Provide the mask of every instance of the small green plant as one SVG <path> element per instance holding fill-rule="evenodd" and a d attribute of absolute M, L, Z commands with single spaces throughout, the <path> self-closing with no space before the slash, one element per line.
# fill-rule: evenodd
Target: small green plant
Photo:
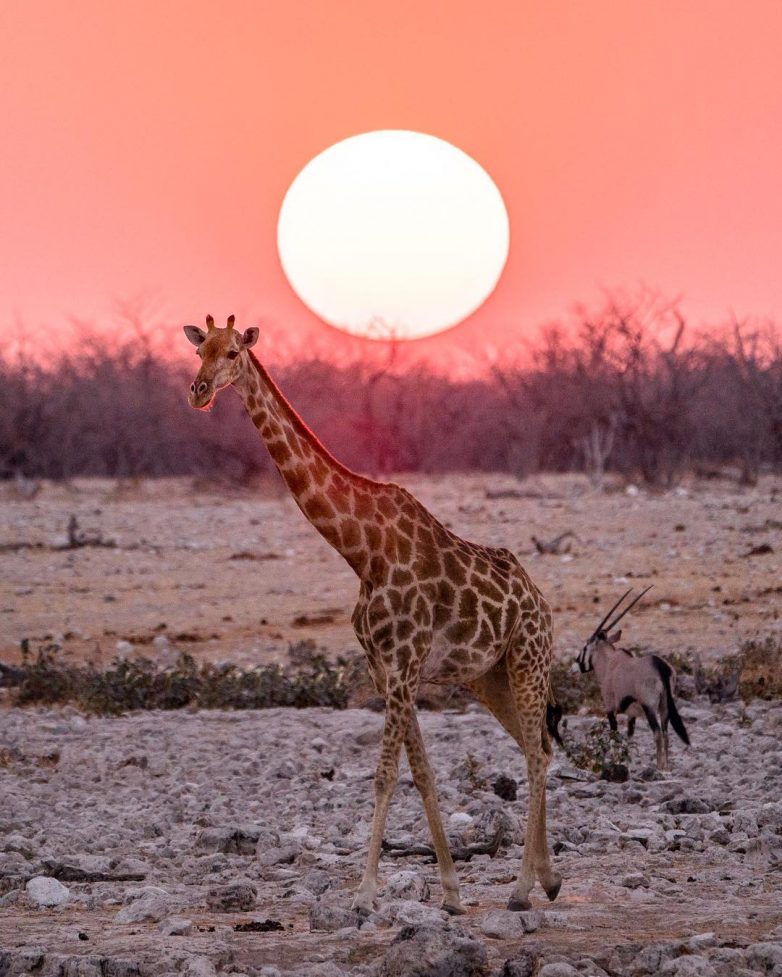
<path fill-rule="evenodd" d="M 578 768 L 589 770 L 604 779 L 625 779 L 630 760 L 629 744 L 627 739 L 617 732 L 612 732 L 605 721 L 595 721 L 587 732 L 586 737 L 580 741 L 575 741 L 569 734 L 564 737 L 565 750 L 572 763 Z M 624 770 L 624 778 L 620 777 Z"/>

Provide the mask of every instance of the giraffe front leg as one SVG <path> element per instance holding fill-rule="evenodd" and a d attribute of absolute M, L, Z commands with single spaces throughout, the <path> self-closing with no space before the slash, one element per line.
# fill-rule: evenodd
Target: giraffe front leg
<path fill-rule="evenodd" d="M 378 869 L 384 830 L 389 806 L 398 778 L 399 756 L 403 739 L 412 714 L 413 699 L 400 683 L 394 683 L 390 677 L 387 683 L 385 721 L 381 750 L 375 776 L 375 804 L 371 834 L 366 865 L 362 880 L 351 907 L 364 915 L 373 911 L 378 884 Z"/>
<path fill-rule="evenodd" d="M 417 717 L 413 711 L 405 736 L 405 746 L 411 771 L 415 785 L 421 796 L 431 833 L 436 854 L 443 893 L 442 908 L 452 915 L 460 915 L 466 912 L 460 901 L 457 876 L 440 814 L 434 778 L 427 756 Z"/>

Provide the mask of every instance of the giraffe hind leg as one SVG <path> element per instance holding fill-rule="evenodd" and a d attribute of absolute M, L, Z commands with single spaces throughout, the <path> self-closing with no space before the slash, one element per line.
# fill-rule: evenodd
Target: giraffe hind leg
<path fill-rule="evenodd" d="M 467 686 L 493 714 L 510 736 L 516 741 L 527 758 L 529 770 L 529 749 L 525 739 L 525 727 L 529 728 L 527 735 L 532 745 L 539 744 L 546 768 L 551 754 L 551 747 L 545 727 L 545 705 L 539 718 L 537 732 L 532 728 L 535 720 L 522 722 L 515 695 L 510 686 L 506 661 L 502 659 L 495 667 Z M 530 786 L 527 836 L 525 844 L 519 881 L 508 903 L 509 908 L 516 911 L 530 909 L 529 896 L 537 875 L 550 900 L 555 899 L 561 886 L 561 877 L 551 869 L 548 854 L 545 808 L 545 792 L 543 796 L 543 810 L 533 810 L 533 792 Z M 541 850 L 545 857 L 539 858 Z"/>

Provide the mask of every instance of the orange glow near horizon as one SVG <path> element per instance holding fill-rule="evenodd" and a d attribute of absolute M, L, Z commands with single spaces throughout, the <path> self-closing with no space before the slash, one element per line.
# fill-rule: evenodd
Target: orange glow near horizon
<path fill-rule="evenodd" d="M 235 312 L 239 321 L 264 321 L 305 343 L 338 341 L 289 286 L 276 251 L 276 225 L 283 198 L 295 175 L 322 149 L 363 131 L 405 129 L 434 134 L 478 160 L 501 190 L 509 216 L 511 245 L 507 265 L 495 291 L 462 325 L 419 345 L 429 355 L 506 347 L 567 312 L 574 302 L 595 303 L 604 289 L 656 288 L 669 297 L 682 296 L 682 307 L 694 325 L 723 323 L 730 313 L 782 318 L 779 260 L 782 253 L 782 5 L 775 0 L 653 2 L 502 0 L 484 6 L 468 1 L 401 0 L 393 6 L 362 2 L 236 0 L 225 7 L 201 0 L 125 3 L 6 0 L 0 18 L 5 43 L 0 68 L 0 109 L 4 138 L 0 203 L 0 336 L 51 324 L 52 342 L 70 315 L 110 329 L 113 302 L 146 295 L 172 325 Z"/>

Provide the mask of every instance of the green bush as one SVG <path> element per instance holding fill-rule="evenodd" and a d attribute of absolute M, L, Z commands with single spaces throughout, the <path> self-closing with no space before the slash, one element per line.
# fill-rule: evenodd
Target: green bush
<path fill-rule="evenodd" d="M 71 702 L 91 713 L 109 715 L 140 709 L 172 710 L 185 707 L 235 709 L 255 709 L 282 706 L 301 708 L 315 706 L 346 708 L 349 691 L 346 678 L 349 663 L 340 657 L 334 664 L 318 654 L 297 669 L 285 669 L 276 664 L 244 669 L 229 664 L 197 663 L 189 654 L 181 654 L 173 667 L 162 668 L 147 658 L 115 660 L 106 670 L 99 670 L 93 665 L 70 665 L 58 659 L 59 645 L 42 645 L 34 657 L 24 641 L 21 667 L 14 670 L 14 704 L 21 705 Z"/>

